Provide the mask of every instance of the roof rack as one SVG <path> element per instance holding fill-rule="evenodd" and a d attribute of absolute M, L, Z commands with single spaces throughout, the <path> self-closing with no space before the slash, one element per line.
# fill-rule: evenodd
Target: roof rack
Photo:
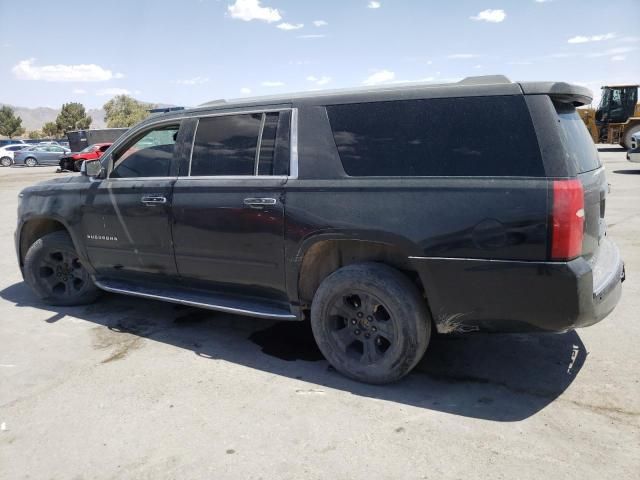
<path fill-rule="evenodd" d="M 483 76 L 475 76 L 467 77 L 456 83 L 462 85 L 476 85 L 499 84 L 510 84 L 512 83 L 506 76 L 502 75 L 487 75 Z"/>

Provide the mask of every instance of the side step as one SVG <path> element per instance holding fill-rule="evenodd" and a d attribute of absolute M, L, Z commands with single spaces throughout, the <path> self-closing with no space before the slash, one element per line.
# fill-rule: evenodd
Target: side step
<path fill-rule="evenodd" d="M 109 279 L 94 279 L 96 286 L 105 291 L 115 293 L 180 304 L 195 307 L 260 318 L 282 320 L 298 320 L 298 317 L 282 306 L 257 300 L 206 292 L 183 289 L 168 289 L 164 287 L 159 287 L 144 285 Z"/>

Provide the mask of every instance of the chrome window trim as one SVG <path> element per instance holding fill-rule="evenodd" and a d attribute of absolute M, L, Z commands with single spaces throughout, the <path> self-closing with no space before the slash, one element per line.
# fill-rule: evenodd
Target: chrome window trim
<path fill-rule="evenodd" d="M 258 134 L 257 145 L 256 152 L 254 160 L 254 176 L 258 176 L 259 163 L 261 146 L 262 142 L 262 137 L 264 132 L 264 128 L 266 119 L 266 113 L 263 112 L 261 115 L 261 121 Z"/>
<path fill-rule="evenodd" d="M 191 177 L 192 160 L 195 143 L 195 141 L 198 129 L 199 128 L 200 118 L 196 118 L 196 125 L 193 133 L 190 152 L 188 169 L 187 176 Z"/>
<path fill-rule="evenodd" d="M 298 179 L 298 108 L 292 108 L 291 111 L 290 141 L 290 162 L 289 179 Z"/>
<path fill-rule="evenodd" d="M 181 180 L 217 180 L 215 179 L 224 180 L 252 180 L 250 181 L 261 180 L 273 179 L 280 180 L 286 180 L 291 177 L 284 175 L 229 175 L 227 176 L 188 176 L 177 177 Z"/>
<path fill-rule="evenodd" d="M 158 181 L 174 180 L 179 177 L 175 176 L 164 176 L 160 177 L 134 177 L 114 178 L 108 177 L 103 180 L 112 182 L 119 181 L 130 181 L 128 182 L 137 181 L 159 180 Z"/>

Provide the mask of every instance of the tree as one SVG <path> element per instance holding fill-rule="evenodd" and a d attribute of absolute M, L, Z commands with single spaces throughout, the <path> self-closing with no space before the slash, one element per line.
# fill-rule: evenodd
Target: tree
<path fill-rule="evenodd" d="M 8 106 L 3 106 L 0 110 L 0 135 L 6 136 L 10 139 L 16 136 L 23 134 L 25 130 L 22 126 L 22 121 L 21 117 L 15 115 L 14 110 Z"/>
<path fill-rule="evenodd" d="M 104 118 L 107 123 L 107 127 L 112 128 L 129 127 L 138 123 L 146 118 L 149 114 L 148 110 L 154 105 L 138 101 L 127 95 L 117 95 L 102 106 L 106 113 Z"/>
<path fill-rule="evenodd" d="M 65 133 L 69 131 L 89 128 L 92 121 L 92 118 L 86 114 L 85 107 L 80 103 L 72 102 L 63 105 L 60 113 L 57 117 L 55 122 L 59 133 Z"/>
<path fill-rule="evenodd" d="M 42 126 L 42 131 L 43 135 L 47 138 L 54 138 L 58 137 L 59 132 L 57 123 L 55 122 L 47 122 Z"/>
<path fill-rule="evenodd" d="M 41 132 L 37 130 L 33 130 L 28 133 L 28 138 L 34 140 L 42 138 L 42 132 Z"/>

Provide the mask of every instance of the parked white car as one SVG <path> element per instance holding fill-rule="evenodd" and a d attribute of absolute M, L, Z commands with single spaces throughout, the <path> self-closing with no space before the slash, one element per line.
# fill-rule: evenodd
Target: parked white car
<path fill-rule="evenodd" d="M 0 147 L 0 165 L 6 167 L 11 166 L 14 162 L 14 153 L 24 148 L 29 147 L 29 145 L 24 143 L 16 143 Z"/>
<path fill-rule="evenodd" d="M 640 132 L 633 134 L 631 140 L 631 149 L 627 151 L 626 157 L 628 161 L 636 163 L 640 163 Z"/>

